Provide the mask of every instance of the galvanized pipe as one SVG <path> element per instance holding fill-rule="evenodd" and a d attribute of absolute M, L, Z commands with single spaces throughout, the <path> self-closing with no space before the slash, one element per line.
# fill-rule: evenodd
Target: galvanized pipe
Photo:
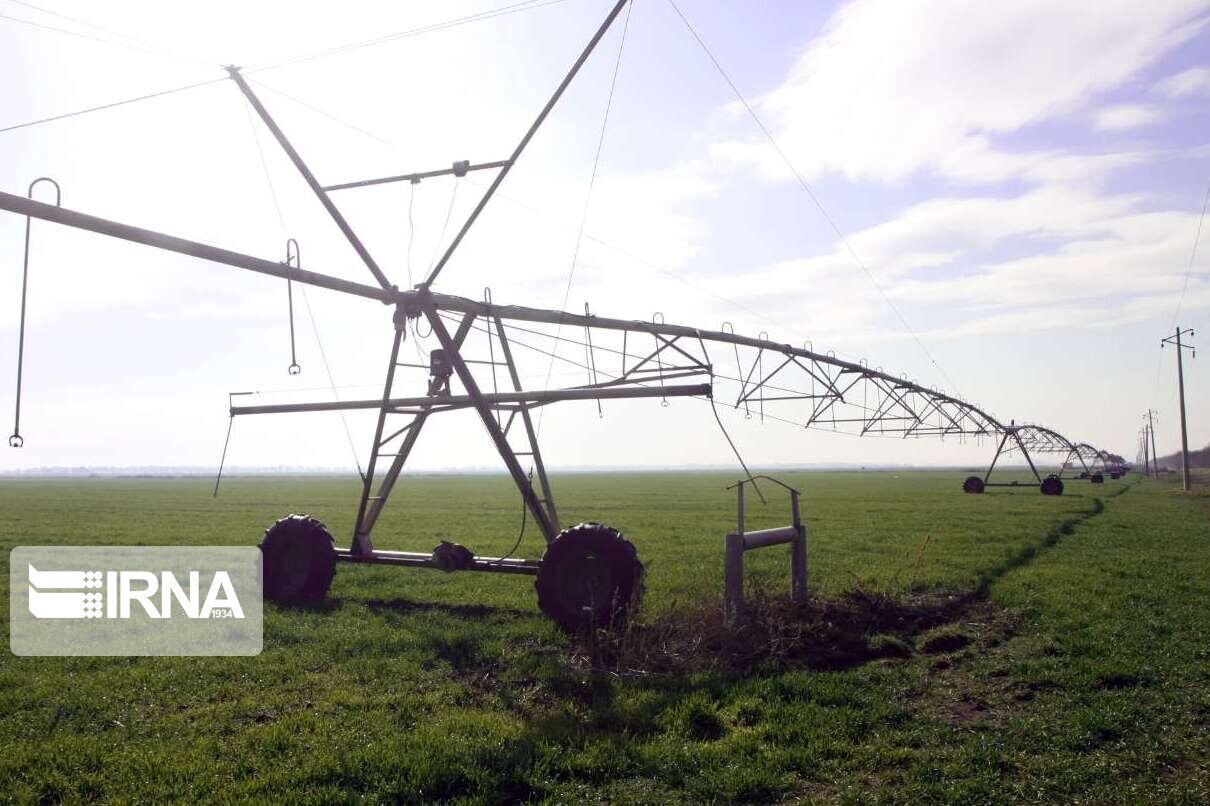
<path fill-rule="evenodd" d="M 502 168 L 510 164 L 506 159 L 492 162 L 473 164 L 445 169 L 441 169 L 363 180 L 346 182 L 323 187 L 323 191 L 331 191 L 374 186 L 378 185 L 405 181 L 416 182 L 429 178 L 434 178 L 449 175 L 462 176 L 471 171 L 485 170 Z"/>
<path fill-rule="evenodd" d="M 126 224 L 32 200 L 16 195 L 0 191 L 0 209 L 84 230 L 263 274 L 389 303 L 397 301 L 396 292 L 309 271 L 290 267 L 276 261 L 268 260 Z"/>
<path fill-rule="evenodd" d="M 346 550 L 337 549 L 335 554 L 338 561 L 366 564 L 376 564 L 449 570 L 434 562 L 431 554 L 419 552 L 373 550 L 369 553 L 361 554 Z M 475 556 L 467 567 L 457 570 L 502 573 L 520 575 L 536 575 L 540 566 L 540 561 L 517 558 L 482 557 Z"/>
<path fill-rule="evenodd" d="M 712 392 L 709 384 L 671 386 L 661 389 L 653 387 L 625 388 L 579 388 L 491 393 L 482 393 L 479 397 L 485 404 L 538 404 L 564 401 L 660 397 L 665 395 L 680 396 L 707 396 Z M 363 409 L 396 408 L 418 406 L 447 405 L 453 407 L 464 407 L 476 404 L 471 395 L 448 395 L 417 397 L 251 406 L 231 406 L 230 415 L 269 414 Z"/>

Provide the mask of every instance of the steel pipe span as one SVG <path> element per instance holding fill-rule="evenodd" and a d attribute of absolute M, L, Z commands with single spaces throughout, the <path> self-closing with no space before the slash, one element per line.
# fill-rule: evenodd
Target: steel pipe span
<path fill-rule="evenodd" d="M 1052 429 L 1038 425 L 1020 426 L 1008 425 L 982 407 L 946 393 L 884 371 L 791 344 L 729 332 L 661 322 L 617 318 L 516 305 L 498 304 L 430 291 L 427 287 L 409 290 L 379 288 L 143 228 L 125 224 L 0 191 L 0 208 L 14 213 L 203 259 L 208 261 L 399 306 L 408 316 L 418 316 L 426 304 L 442 312 L 469 314 L 479 318 L 645 334 L 658 337 L 741 346 L 792 359 L 800 359 L 836 369 L 838 377 L 849 376 L 878 382 L 892 394 L 915 394 L 924 399 L 932 412 L 946 406 L 972 419 L 970 427 L 950 427 L 940 433 L 990 434 L 1014 428 L 1041 450 L 1071 449 L 1077 444 Z M 895 417 L 900 420 L 914 419 L 910 414 Z M 836 396 L 843 400 L 843 393 L 833 386 Z"/>

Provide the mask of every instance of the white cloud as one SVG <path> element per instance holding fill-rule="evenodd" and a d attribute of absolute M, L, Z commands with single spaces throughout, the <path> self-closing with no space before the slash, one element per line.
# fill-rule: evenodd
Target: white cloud
<path fill-rule="evenodd" d="M 926 335 L 937 338 L 1139 321 L 1169 310 L 1180 288 L 1188 258 L 1189 236 L 1197 224 L 1195 211 L 1144 211 L 1145 197 L 1121 194 L 1109 196 L 1051 185 L 1010 197 L 942 197 L 914 205 L 882 224 L 854 233 L 849 240 L 869 265 L 879 285 L 911 321 L 930 325 Z M 855 327 L 876 335 L 866 341 L 903 337 L 900 328 L 889 326 L 888 310 L 842 246 L 838 245 L 830 253 L 780 262 L 718 283 L 719 291 L 777 311 L 801 316 L 813 334 L 844 344 Z M 1203 267 L 1193 273 L 1186 305 L 1210 308 L 1210 278 Z"/>
<path fill-rule="evenodd" d="M 1156 90 L 1169 97 L 1176 98 L 1192 95 L 1205 94 L 1210 92 L 1210 67 L 1196 67 L 1181 72 L 1168 77 L 1157 83 Z"/>
<path fill-rule="evenodd" d="M 1159 113 L 1154 109 L 1145 105 L 1131 104 L 1124 104 L 1107 107 L 1096 111 L 1093 118 L 1093 127 L 1100 131 L 1119 131 L 1148 125 L 1160 119 Z"/>
<path fill-rule="evenodd" d="M 951 177 L 985 181 L 1059 157 L 1054 153 L 1011 155 L 994 153 L 986 138 L 1013 132 L 1035 123 L 1079 110 L 1096 94 L 1121 84 L 1166 51 L 1187 40 L 1201 25 L 1193 19 L 1206 5 L 1200 0 L 1184 0 L 1144 5 L 1132 2 L 1100 3 L 1092 10 L 1079 3 L 1056 4 L 1042 0 L 978 7 L 962 2 L 903 2 L 899 0 L 855 0 L 839 10 L 796 62 L 782 85 L 758 99 L 758 106 L 800 170 L 809 178 L 834 171 L 856 180 L 899 181 L 921 170 L 938 169 Z M 767 145 L 740 141 L 717 147 L 715 155 L 757 165 L 770 179 L 783 172 L 767 159 Z"/>

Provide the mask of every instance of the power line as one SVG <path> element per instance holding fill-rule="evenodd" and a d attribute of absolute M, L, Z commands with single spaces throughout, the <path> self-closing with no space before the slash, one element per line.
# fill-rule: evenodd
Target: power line
<path fill-rule="evenodd" d="M 667 0 L 671 6 L 760 130 L 814 204 L 855 263 L 860 267 L 889 308 L 893 311 L 903 327 L 917 344 L 930 362 L 958 395 L 957 386 L 935 359 L 903 315 L 878 282 L 808 183 L 760 117 L 683 13 L 674 0 Z"/>
<path fill-rule="evenodd" d="M 1176 328 L 1194 265 L 1207 212 L 1210 201 L 1210 183 L 1208 183 L 1189 260 L 1182 287 L 1172 321 L 1172 328 Z M 1157 359 L 1155 379 L 1152 396 L 1153 406 L 1159 393 L 1160 382 L 1162 370 L 1164 353 L 1162 351 Z"/>
<path fill-rule="evenodd" d="M 1208 183 L 1190 256 L 1181 291 L 1173 319 L 1173 327 L 1175 327 L 1180 314 L 1194 265 L 1207 212 L 1208 206 L 1210 206 L 1210 185 Z"/>

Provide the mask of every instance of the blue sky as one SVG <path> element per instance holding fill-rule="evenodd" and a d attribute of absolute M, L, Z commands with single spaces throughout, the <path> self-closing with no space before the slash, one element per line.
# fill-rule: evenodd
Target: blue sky
<path fill-rule="evenodd" d="M 1174 364 L 1158 342 L 1174 325 L 1210 326 L 1210 245 L 1204 244 L 1183 287 L 1210 171 L 1210 4 L 1204 2 L 971 4 L 946 2 L 744 3 L 677 1 L 868 268 L 858 266 L 665 0 L 638 0 L 629 21 L 596 183 L 587 198 L 588 182 L 623 28 L 615 25 L 441 280 L 441 290 L 478 297 L 489 284 L 496 301 L 555 307 L 562 302 L 586 196 L 588 213 L 568 306 L 634 319 L 661 312 L 672 321 L 801 341 L 960 393 L 1005 419 L 1034 420 L 1132 457 L 1143 411 L 1156 407 L 1161 452 L 1177 447 Z M 254 389 L 321 395 L 327 379 L 305 307 L 298 310 L 302 375 L 290 379 L 281 284 L 130 245 L 35 224 L 23 450 L 0 452 L 0 469 L 61 465 L 212 464 L 226 428 L 226 391 Z M 253 84 L 324 182 L 504 157 L 610 5 L 596 0 L 567 0 L 499 18 L 252 74 Z M 300 239 L 308 268 L 369 280 L 263 130 L 254 136 L 245 105 L 229 81 L 151 101 L 0 135 L 0 188 L 19 193 L 39 174 L 60 179 L 66 206 L 277 259 L 287 234 Z M 504 5 L 488 2 L 303 4 L 299 3 L 0 2 L 0 15 L 99 36 L 107 44 L 0 18 L 1 126 L 222 75 L 215 64 L 257 65 Z M 588 404 L 551 409 L 544 434 L 552 464 L 726 464 L 730 456 L 707 408 L 686 399 L 665 412 L 642 402 L 612 405 L 603 421 Z M 337 199 L 397 283 L 425 270 L 438 249 L 455 179 L 343 193 Z M 729 423 L 751 462 L 977 462 L 988 459 L 988 445 L 850 438 L 737 420 Z M 389 334 L 388 312 L 316 290 L 307 298 L 341 394 L 369 397 L 380 380 Z M 231 460 L 240 465 L 350 465 L 342 424 L 333 414 L 237 421 Z M 23 220 L 0 215 L 0 375 L 11 397 Z M 419 467 L 490 466 L 496 461 L 478 425 L 454 419 L 417 456 Z M 1210 442 L 1210 389 L 1199 359 L 1186 364 L 1191 444 Z M 462 179 L 453 197 L 454 223 L 465 215 L 487 177 Z M 362 455 L 373 423 L 355 415 L 348 421 Z M 106 32 L 47 14 L 48 10 L 101 25 Z M 134 47 L 114 46 L 115 32 L 139 39 Z M 929 352 L 905 330 L 889 298 Z M 265 151 L 272 193 L 256 148 Z"/>

